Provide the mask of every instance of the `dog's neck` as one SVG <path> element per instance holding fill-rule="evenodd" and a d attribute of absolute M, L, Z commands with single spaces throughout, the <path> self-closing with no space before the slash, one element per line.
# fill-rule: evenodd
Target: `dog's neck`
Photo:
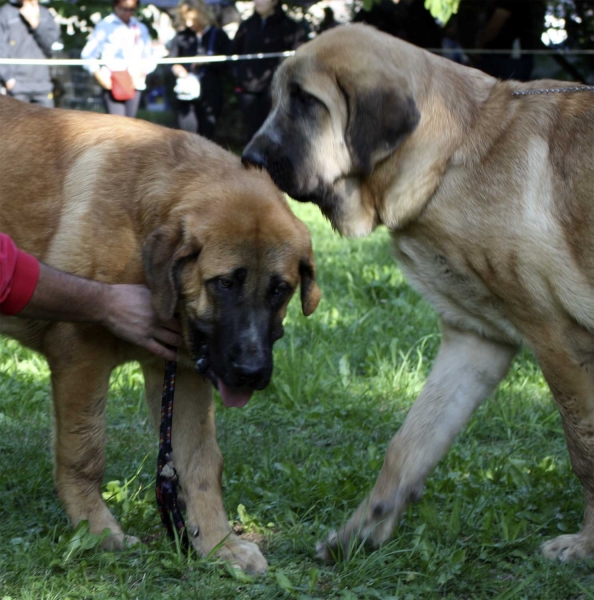
<path fill-rule="evenodd" d="M 423 78 L 413 91 L 421 116 L 419 124 L 414 132 L 393 155 L 376 168 L 372 175 L 362 182 L 361 194 L 371 194 L 379 221 L 393 231 L 401 230 L 419 217 L 439 186 L 445 172 L 456 153 L 464 144 L 478 120 L 481 109 L 488 100 L 497 80 L 477 70 L 465 67 L 428 53 L 424 53 Z"/>

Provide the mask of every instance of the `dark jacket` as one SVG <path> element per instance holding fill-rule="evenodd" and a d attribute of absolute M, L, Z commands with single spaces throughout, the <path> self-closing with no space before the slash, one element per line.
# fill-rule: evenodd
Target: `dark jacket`
<path fill-rule="evenodd" d="M 491 6 L 493 13 L 498 7 L 512 13 L 495 38 L 484 46 L 488 49 L 512 49 L 515 39 L 519 39 L 522 50 L 541 48 L 540 38 L 545 17 L 546 7 L 544 3 L 537 0 L 526 0 L 522 2 L 515 0 L 494 0 Z"/>
<path fill-rule="evenodd" d="M 20 2 L 11 2 L 0 8 L 0 57 L 7 58 L 37 58 L 42 59 L 52 57 L 52 45 L 60 39 L 60 30 L 47 8 L 40 6 L 40 21 L 37 29 L 32 29 L 28 23 L 19 12 Z M 15 65 L 0 65 L 0 80 L 4 83 L 13 78 L 17 81 L 10 93 L 14 94 L 44 94 L 52 91 L 49 66 Z"/>
<path fill-rule="evenodd" d="M 396 4 L 391 0 L 381 0 L 377 3 L 374 3 L 369 11 L 362 9 L 353 17 L 353 22 L 361 22 L 371 25 L 384 32 L 400 38 L 422 48 L 441 48 L 442 34 L 441 29 L 425 6 L 423 0 L 413 0 L 409 3 L 400 2 Z"/>
<path fill-rule="evenodd" d="M 232 54 L 270 53 L 297 49 L 300 44 L 306 41 L 308 30 L 302 23 L 295 22 L 285 14 L 282 10 L 278 9 L 275 13 L 264 20 L 256 13 L 241 23 L 232 44 Z M 274 73 L 281 59 L 238 60 L 234 73 L 236 84 L 241 91 L 253 93 L 262 93 L 267 91 Z"/>
<path fill-rule="evenodd" d="M 168 57 L 182 57 L 206 55 L 225 55 L 229 54 L 231 43 L 226 33 L 221 29 L 210 27 L 203 35 L 199 43 L 198 37 L 192 29 L 187 28 L 177 33 L 172 42 Z M 222 88 L 221 75 L 227 67 L 227 63 L 214 63 L 205 65 L 196 64 L 192 65 L 184 64 L 185 68 L 199 77 L 201 85 L 201 92 L 200 99 L 210 102 L 222 102 L 223 93 Z"/>

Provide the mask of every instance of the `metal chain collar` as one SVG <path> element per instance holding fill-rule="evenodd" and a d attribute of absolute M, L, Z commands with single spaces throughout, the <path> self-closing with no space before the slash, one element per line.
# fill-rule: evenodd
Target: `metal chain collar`
<path fill-rule="evenodd" d="M 573 86 L 571 87 L 554 88 L 542 89 L 536 89 L 512 92 L 512 96 L 543 95 L 548 94 L 566 93 L 577 92 L 590 91 L 594 92 L 594 86 Z"/>

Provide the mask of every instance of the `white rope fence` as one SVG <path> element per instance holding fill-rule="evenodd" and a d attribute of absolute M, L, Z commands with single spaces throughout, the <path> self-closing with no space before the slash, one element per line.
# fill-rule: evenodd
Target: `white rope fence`
<path fill-rule="evenodd" d="M 162 58 L 155 61 L 158 64 L 202 64 L 228 62 L 233 62 L 243 60 L 250 60 L 276 58 L 285 58 L 294 55 L 294 51 L 285 51 L 287 52 L 264 53 L 237 55 L 232 55 L 228 56 L 224 55 L 200 56 L 188 57 Z M 0 58 L 0 64 L 11 65 L 35 65 L 58 66 L 86 66 L 112 64 L 114 60 L 106 61 L 99 59 L 30 59 Z"/>
<path fill-rule="evenodd" d="M 560 49 L 555 49 L 551 50 L 545 49 L 537 50 L 539 49 L 517 49 L 513 48 L 509 49 L 472 49 L 454 48 L 444 49 L 441 48 L 437 49 L 427 49 L 431 52 L 441 54 L 449 54 L 454 51 L 463 53 L 468 55 L 495 54 L 508 54 L 543 55 L 550 55 L 579 56 L 594 55 L 594 50 L 582 50 Z"/>
<path fill-rule="evenodd" d="M 247 54 L 239 55 L 222 55 L 183 57 L 168 57 L 155 60 L 156 64 L 205 64 L 276 58 L 286 58 L 294 55 L 295 51 L 286 51 L 284 52 Z M 491 50 L 483 49 L 466 49 L 458 48 L 454 49 L 430 48 L 429 51 L 438 54 L 450 55 L 454 52 L 461 52 L 468 55 L 501 54 L 528 55 L 539 55 L 588 56 L 594 55 L 594 50 L 571 50 L 567 49 L 543 50 L 535 50 L 495 49 Z M 80 66 L 103 65 L 109 62 L 98 59 L 32 59 L 0 58 L 0 64 L 9 65 L 35 65 L 58 66 Z"/>

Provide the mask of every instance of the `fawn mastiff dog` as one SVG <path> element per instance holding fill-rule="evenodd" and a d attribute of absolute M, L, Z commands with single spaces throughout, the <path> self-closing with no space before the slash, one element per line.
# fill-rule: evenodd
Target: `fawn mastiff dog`
<path fill-rule="evenodd" d="M 443 337 L 440 350 L 425 387 L 390 445 L 376 485 L 349 521 L 318 548 L 321 556 L 329 559 L 336 549 L 346 550 L 360 538 L 379 544 L 389 537 L 408 503 L 420 498 L 426 478 L 479 405 L 503 379 L 520 344 L 526 344 L 536 356 L 562 417 L 572 468 L 584 487 L 586 508 L 582 531 L 545 542 L 541 551 L 550 559 L 577 560 L 594 554 L 594 93 L 584 90 L 512 95 L 516 92 L 568 86 L 563 82 L 542 81 L 525 84 L 499 81 L 479 71 L 456 64 L 365 26 L 339 26 L 304 46 L 282 64 L 273 81 L 273 110 L 244 152 L 244 161 L 267 168 L 276 183 L 296 199 L 315 202 L 342 235 L 363 236 L 383 224 L 391 231 L 398 260 L 407 277 L 440 314 Z"/>
<path fill-rule="evenodd" d="M 211 381 L 217 385 L 226 406 L 244 406 L 253 391 L 267 386 L 272 373 L 272 344 L 283 335 L 282 323 L 290 297 L 300 284 L 303 313 L 312 314 L 319 300 L 310 238 L 307 229 L 293 214 L 267 174 L 244 169 L 239 158 L 200 137 L 127 118 L 41 108 L 0 96 L 0 230 L 11 235 L 18 246 L 56 268 L 107 283 L 147 283 L 152 291 L 155 310 L 165 320 L 178 312 L 188 350 L 179 357 L 172 441 L 174 458 L 187 510 L 186 526 L 195 549 L 204 556 L 224 541 L 216 555 L 250 572 L 262 572 L 268 565 L 257 546 L 232 534 L 221 496 L 222 456 L 216 441 Z M 52 323 L 1 317 L 0 330 L 46 356 L 50 367 L 55 411 L 55 485 L 72 525 L 87 519 L 92 533 L 112 530 L 104 545 L 115 550 L 136 539 L 125 535 L 100 496 L 104 469 L 105 412 L 110 373 L 118 364 L 138 359 L 144 372 L 147 404 L 158 430 L 164 361 L 117 339 L 100 327 L 77 323 Z M 193 370 L 197 358 L 206 366 L 206 378 Z"/>

